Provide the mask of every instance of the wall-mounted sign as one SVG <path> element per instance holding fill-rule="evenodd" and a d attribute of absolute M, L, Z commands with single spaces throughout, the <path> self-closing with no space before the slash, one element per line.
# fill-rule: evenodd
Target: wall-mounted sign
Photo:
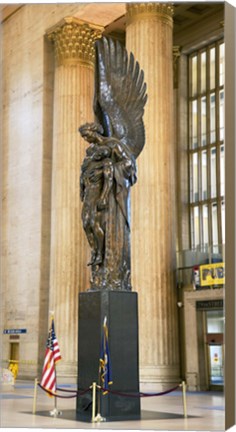
<path fill-rule="evenodd" d="M 3 334 L 11 334 L 9 335 L 16 334 L 22 334 L 27 333 L 27 329 L 4 329 L 3 332 Z"/>
<path fill-rule="evenodd" d="M 225 270 L 224 263 L 216 263 L 214 264 L 201 265 L 199 266 L 200 274 L 200 286 L 225 285 Z"/>
<path fill-rule="evenodd" d="M 218 309 L 222 309 L 224 305 L 224 303 L 222 299 L 217 299 L 215 300 L 209 300 L 197 301 L 196 304 L 196 308 L 199 310 Z"/>

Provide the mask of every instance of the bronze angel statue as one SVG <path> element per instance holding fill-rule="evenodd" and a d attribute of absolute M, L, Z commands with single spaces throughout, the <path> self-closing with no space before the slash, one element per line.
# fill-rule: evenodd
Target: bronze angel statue
<path fill-rule="evenodd" d="M 96 61 L 95 68 L 94 112 L 97 122 L 83 124 L 79 129 L 83 138 L 89 143 L 84 160 L 81 167 L 80 186 L 81 200 L 83 201 L 82 216 L 83 225 L 91 250 L 91 259 L 88 264 L 91 268 L 91 290 L 131 290 L 130 257 L 130 188 L 136 181 L 136 160 L 145 145 L 145 134 L 143 122 L 144 107 L 147 99 L 146 88 L 144 81 L 144 74 L 131 52 L 129 56 L 126 49 L 117 41 L 104 37 L 95 42 Z"/>

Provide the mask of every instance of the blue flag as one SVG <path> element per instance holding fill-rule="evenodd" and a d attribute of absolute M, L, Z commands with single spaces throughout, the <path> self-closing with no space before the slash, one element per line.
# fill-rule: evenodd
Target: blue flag
<path fill-rule="evenodd" d="M 108 336 L 107 317 L 104 318 L 103 329 L 102 340 L 101 344 L 100 359 L 100 369 L 99 367 L 100 372 L 101 384 L 103 389 L 103 394 L 107 394 L 108 390 L 108 386 L 112 384 L 113 383 L 112 378 L 111 362 L 109 349 L 108 338 Z"/>

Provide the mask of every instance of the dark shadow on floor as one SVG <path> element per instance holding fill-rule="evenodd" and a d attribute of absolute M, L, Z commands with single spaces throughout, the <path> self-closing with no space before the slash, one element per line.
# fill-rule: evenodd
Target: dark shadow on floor
<path fill-rule="evenodd" d="M 183 419 L 185 415 L 181 414 L 162 412 L 156 412 L 152 411 L 142 410 L 141 413 L 141 420 L 158 420 L 179 419 Z M 57 417 L 66 420 L 70 420 L 77 421 L 76 411 L 74 410 L 62 410 L 62 414 Z M 37 411 L 35 415 L 47 417 L 53 417 L 50 415 L 50 411 Z M 198 416 L 194 416 L 188 415 L 188 418 L 201 418 Z M 24 414 L 33 414 L 30 412 L 24 412 Z M 133 420 L 128 420 L 126 419 L 122 421 L 133 421 Z M 118 419 L 117 421 L 121 421 L 123 420 Z M 77 420 L 80 421 L 81 423 L 81 420 Z"/>
<path fill-rule="evenodd" d="M 160 412 L 156 412 L 152 411 L 142 410 L 141 413 L 141 420 L 146 420 L 167 419 L 183 419 L 185 415 L 181 414 L 172 413 Z M 199 416 L 194 416 L 188 415 L 188 418 L 199 418 Z"/>

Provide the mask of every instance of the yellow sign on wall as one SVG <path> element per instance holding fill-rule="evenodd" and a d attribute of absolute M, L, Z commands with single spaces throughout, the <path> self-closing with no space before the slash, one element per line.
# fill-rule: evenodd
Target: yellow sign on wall
<path fill-rule="evenodd" d="M 203 286 L 220 285 L 224 285 L 225 283 L 225 270 L 224 263 L 214 263 L 216 264 L 212 264 L 202 265 L 200 267 L 200 285 Z"/>

